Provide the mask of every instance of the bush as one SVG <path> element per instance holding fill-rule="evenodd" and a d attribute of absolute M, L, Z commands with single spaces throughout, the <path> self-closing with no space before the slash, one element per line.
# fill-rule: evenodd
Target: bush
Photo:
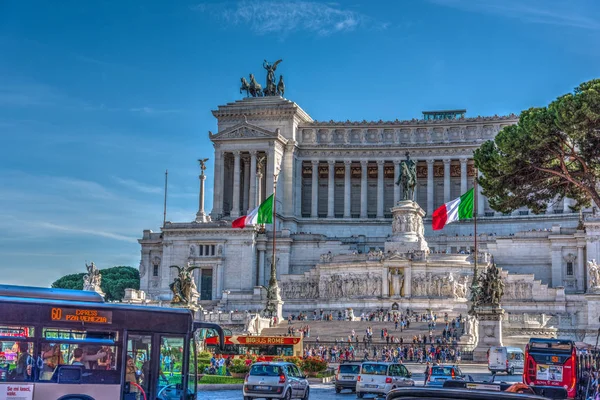
<path fill-rule="evenodd" d="M 326 361 L 319 357 L 307 357 L 302 363 L 302 369 L 304 372 L 315 373 L 323 372 L 327 369 L 328 365 Z"/>
<path fill-rule="evenodd" d="M 301 368 L 302 368 L 302 365 L 303 361 L 300 357 L 292 356 L 288 356 L 286 357 L 280 357 L 275 360 L 276 361 L 281 361 L 288 362 L 292 363 Z"/>
<path fill-rule="evenodd" d="M 232 364 L 229 368 L 230 373 L 248 373 L 250 369 L 250 366 L 247 366 L 245 360 L 241 359 L 233 359 Z"/>

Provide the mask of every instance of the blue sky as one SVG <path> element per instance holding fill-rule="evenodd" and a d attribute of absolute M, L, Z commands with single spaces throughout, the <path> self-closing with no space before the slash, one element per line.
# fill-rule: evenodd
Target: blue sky
<path fill-rule="evenodd" d="M 468 108 L 468 116 L 516 113 L 531 106 L 542 106 L 586 80 L 598 77 L 600 54 L 600 2 L 571 0 L 418 0 L 358 2 L 266 1 L 63 1 L 57 2 L 8 0 L 0 3 L 0 135 L 3 151 L 0 160 L 0 271 L 4 283 L 46 286 L 64 274 L 84 271 L 84 262 L 93 260 L 101 269 L 115 265 L 138 266 L 140 257 L 137 241 L 145 228 L 158 231 L 162 221 L 162 194 L 165 168 L 169 170 L 169 221 L 192 221 L 197 210 L 198 157 L 214 157 L 207 130 L 217 131 L 211 111 L 219 105 L 239 99 L 239 78 L 253 72 L 264 82 L 263 60 L 285 59 L 277 71 L 286 77 L 286 95 L 317 120 L 385 120 L 419 118 L 423 109 Z M 209 166 L 207 209 L 212 209 L 212 165 Z"/>

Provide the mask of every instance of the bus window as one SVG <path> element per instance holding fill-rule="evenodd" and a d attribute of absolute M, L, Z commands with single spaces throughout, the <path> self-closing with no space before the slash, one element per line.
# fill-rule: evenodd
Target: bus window
<path fill-rule="evenodd" d="M 139 393 L 141 388 L 147 395 L 149 392 L 149 383 L 152 379 L 150 373 L 151 335 L 137 335 L 129 334 L 127 342 L 127 359 L 126 380 L 131 383 L 131 393 Z"/>
<path fill-rule="evenodd" d="M 160 349 L 161 361 L 159 365 L 159 378 L 157 381 L 157 397 L 166 396 L 170 398 L 176 394 L 177 387 L 181 388 L 183 383 L 183 377 L 182 372 L 184 348 L 184 337 L 179 337 L 161 336 L 160 345 Z"/>
<path fill-rule="evenodd" d="M 34 343 L 25 341 L 12 341 L 0 340 L 0 381 L 33 381 L 35 378 L 35 372 Z"/>

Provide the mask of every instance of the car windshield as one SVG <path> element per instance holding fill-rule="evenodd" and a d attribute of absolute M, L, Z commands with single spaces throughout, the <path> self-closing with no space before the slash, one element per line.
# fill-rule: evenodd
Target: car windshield
<path fill-rule="evenodd" d="M 280 367 L 279 366 L 271 365 L 255 365 L 257 364 L 253 365 L 250 371 L 250 375 L 257 376 L 279 376 L 282 372 Z"/>
<path fill-rule="evenodd" d="M 340 365 L 340 373 L 347 374 L 359 374 L 360 372 L 360 365 Z"/>
<path fill-rule="evenodd" d="M 432 375 L 439 375 L 450 376 L 452 375 L 453 367 L 446 367 L 434 366 L 432 369 Z M 455 373 L 456 375 L 456 370 Z"/>
<path fill-rule="evenodd" d="M 386 375 L 387 373 L 387 365 L 381 364 L 373 364 L 367 363 L 369 364 L 363 364 L 361 373 L 363 374 L 376 375 Z"/>

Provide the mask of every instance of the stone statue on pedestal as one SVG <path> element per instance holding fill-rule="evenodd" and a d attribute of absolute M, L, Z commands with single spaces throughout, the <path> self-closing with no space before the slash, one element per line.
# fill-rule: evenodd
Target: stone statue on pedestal
<path fill-rule="evenodd" d="M 414 190 L 416 186 L 417 180 L 416 166 L 416 162 L 410 159 L 409 152 L 406 152 L 406 159 L 400 163 L 400 174 L 397 179 L 396 184 L 401 186 L 403 190 L 403 200 L 409 200 L 414 201 Z"/>
<path fill-rule="evenodd" d="M 83 290 L 88 291 L 94 291 L 104 296 L 104 293 L 101 288 L 101 279 L 102 277 L 98 269 L 95 265 L 93 261 L 88 265 L 86 262 L 87 273 L 83 278 L 84 283 L 83 286 Z"/>
<path fill-rule="evenodd" d="M 389 292 L 390 296 L 401 296 L 404 283 L 404 274 L 398 269 L 390 269 L 388 273 Z"/>
<path fill-rule="evenodd" d="M 170 268 L 177 268 L 178 272 L 178 276 L 174 280 L 169 286 L 173 294 L 172 304 L 190 305 L 193 303 L 194 299 L 198 297 L 198 293 L 196 285 L 193 278 L 192 271 L 199 268 L 198 266 L 191 266 L 189 262 L 188 262 L 186 267 L 182 268 L 176 265 L 170 266 Z"/>
<path fill-rule="evenodd" d="M 588 267 L 587 271 L 588 275 L 588 291 L 593 293 L 600 292 L 600 267 L 597 263 L 595 259 L 590 260 L 592 261 L 588 261 Z"/>

